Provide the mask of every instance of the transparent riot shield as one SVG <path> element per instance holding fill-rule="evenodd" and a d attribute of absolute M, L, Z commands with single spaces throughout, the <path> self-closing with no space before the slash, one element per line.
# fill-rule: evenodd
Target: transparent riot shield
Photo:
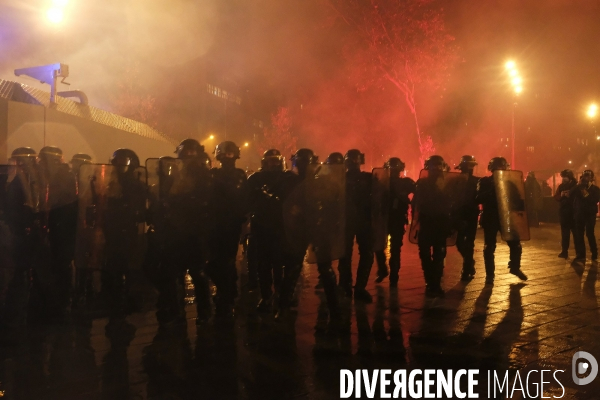
<path fill-rule="evenodd" d="M 12 256 L 13 252 L 12 250 L 13 242 L 11 233 L 5 217 L 6 209 L 6 193 L 7 187 L 14 178 L 17 168 L 13 165 L 0 165 L 0 316 L 4 309 L 8 288 L 10 283 L 13 278 L 15 265 Z"/>
<path fill-rule="evenodd" d="M 16 165 L 0 165 L 0 221 L 4 221 L 4 217 L 6 200 L 6 196 L 7 188 L 10 183 L 14 178 L 16 174 Z"/>
<path fill-rule="evenodd" d="M 84 275 L 86 282 L 79 282 L 84 285 L 90 285 L 95 292 L 100 291 L 100 271 L 109 268 L 126 268 L 131 270 L 140 269 L 145 249 L 144 233 L 147 195 L 146 182 L 146 168 L 139 167 L 124 179 L 119 176 L 116 166 L 103 164 L 85 164 L 80 167 L 78 185 L 78 211 L 75 265 L 77 269 L 87 271 Z"/>
<path fill-rule="evenodd" d="M 373 251 L 380 251 L 384 250 L 387 244 L 388 230 L 388 224 L 390 205 L 390 178 L 389 169 L 379 168 L 372 169 L 371 211 L 371 222 L 373 238 Z"/>
<path fill-rule="evenodd" d="M 305 191 L 304 200 L 306 207 L 303 213 L 307 231 L 308 251 L 307 262 L 312 263 L 329 262 L 343 257 L 345 252 L 344 243 L 345 221 L 345 169 L 343 165 L 323 165 L 314 165 L 309 172 L 305 181 Z"/>
<path fill-rule="evenodd" d="M 525 192 L 523 180 L 523 173 L 519 171 L 496 170 L 493 174 L 493 178 L 498 206 L 498 210 L 500 221 L 501 235 L 503 240 L 508 241 L 518 240 L 522 241 L 530 239 L 530 234 L 525 202 Z"/>
<path fill-rule="evenodd" d="M 436 185 L 439 190 L 437 193 L 437 198 L 430 200 L 443 208 L 443 213 L 447 213 L 450 219 L 450 226 L 454 226 L 453 220 L 457 217 L 460 210 L 465 204 L 467 200 L 466 195 L 466 191 L 468 179 L 467 175 L 454 172 L 443 172 L 440 178 L 436 181 Z M 418 238 L 420 227 L 418 205 L 413 209 L 413 215 L 409 235 L 409 241 L 414 244 L 418 244 Z M 456 244 L 457 234 L 456 229 L 451 229 L 450 234 L 446 241 L 446 246 L 452 246 Z M 421 170 L 419 179 L 424 179 L 428 177 L 428 170 Z"/>
<path fill-rule="evenodd" d="M 161 214 L 170 228 L 182 233 L 189 232 L 195 234 L 208 235 L 211 217 L 208 206 L 212 196 L 210 171 L 193 159 L 182 160 L 169 157 L 164 157 L 159 160 L 158 171 L 158 197 L 163 208 Z"/>
<path fill-rule="evenodd" d="M 154 201 L 158 200 L 159 196 L 159 179 L 160 174 L 159 167 L 159 158 L 150 158 L 146 160 L 145 164 L 147 172 L 147 180 L 148 194 L 150 202 L 150 207 L 152 210 L 152 205 Z"/>

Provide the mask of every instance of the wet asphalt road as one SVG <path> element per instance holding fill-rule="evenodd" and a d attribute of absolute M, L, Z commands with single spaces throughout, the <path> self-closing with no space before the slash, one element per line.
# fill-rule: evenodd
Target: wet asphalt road
<path fill-rule="evenodd" d="M 571 358 L 576 351 L 584 350 L 600 358 L 600 317 L 597 296 L 597 264 L 574 265 L 558 257 L 560 237 L 558 225 L 548 225 L 532 230 L 532 240 L 524 243 L 522 269 L 530 278 L 524 284 L 507 271 L 508 247 L 500 242 L 496 254 L 497 275 L 494 287 L 484 287 L 482 230 L 478 231 L 476 246 L 477 277 L 469 283 L 459 282 L 461 259 L 455 248 L 449 248 L 443 282 L 446 295 L 443 299 L 427 299 L 416 246 L 404 241 L 399 289 L 390 289 L 387 280 L 375 285 L 375 266 L 367 289 L 374 295 L 374 303 L 368 305 L 342 300 L 344 319 L 342 326 L 329 326 L 323 290 L 316 290 L 317 276 L 316 265 L 305 265 L 299 284 L 297 310 L 281 323 L 257 312 L 258 292 L 249 292 L 246 287 L 245 262 L 240 254 L 240 288 L 235 320 L 231 323 L 212 322 L 199 328 L 194 324 L 195 307 L 189 304 L 187 326 L 158 327 L 153 308 L 155 294 L 147 286 L 139 289 L 144 298 L 141 311 L 131 315 L 124 321 L 111 321 L 88 314 L 76 315 L 68 324 L 32 326 L 17 335 L 3 335 L 0 344 L 0 375 L 5 398 L 44 399 L 286 399 L 295 398 L 318 399 L 339 398 L 339 372 L 341 368 L 353 369 L 476 368 L 482 370 L 481 398 L 488 398 L 484 374 L 486 370 L 508 371 L 512 380 L 519 371 L 521 376 L 532 370 L 565 370 L 559 376 L 565 388 L 565 399 L 600 399 L 600 377 L 587 386 L 574 385 L 571 375 Z M 545 385 L 545 396 L 561 396 L 562 388 L 556 385 Z"/>

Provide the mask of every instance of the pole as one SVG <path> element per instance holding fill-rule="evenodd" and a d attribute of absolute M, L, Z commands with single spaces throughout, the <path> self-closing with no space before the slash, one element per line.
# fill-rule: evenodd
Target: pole
<path fill-rule="evenodd" d="M 511 158 L 511 169 L 515 170 L 515 115 L 516 101 L 513 102 L 512 117 L 512 133 Z"/>

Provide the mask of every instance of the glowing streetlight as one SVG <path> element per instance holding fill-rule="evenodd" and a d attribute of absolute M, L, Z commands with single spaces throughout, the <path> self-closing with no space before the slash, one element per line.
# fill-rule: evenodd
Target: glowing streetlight
<path fill-rule="evenodd" d="M 210 135 L 208 139 L 211 140 L 215 139 L 214 138 L 214 135 Z"/>
<path fill-rule="evenodd" d="M 570 164 L 572 164 L 572 161 L 570 160 L 567 162 Z"/>
<path fill-rule="evenodd" d="M 46 14 L 46 15 L 49 21 L 54 24 L 58 24 L 63 21 L 64 17 L 64 13 L 62 9 L 60 8 L 54 7 L 49 9 L 48 10 Z"/>
<path fill-rule="evenodd" d="M 248 141 L 247 143 L 246 141 L 244 144 L 244 147 L 248 147 L 249 145 Z"/>
<path fill-rule="evenodd" d="M 515 120 L 516 98 L 518 96 L 522 93 L 523 89 L 522 85 L 523 81 L 519 74 L 516 64 L 515 60 L 510 60 L 505 63 L 505 68 L 507 71 L 510 78 L 510 82 L 513 90 L 514 97 L 513 101 L 512 118 L 512 132 L 511 155 L 511 164 L 512 168 L 515 168 Z"/>
<path fill-rule="evenodd" d="M 587 116 L 592 119 L 596 117 L 598 112 L 598 106 L 595 104 L 591 104 L 588 108 L 587 112 Z"/>

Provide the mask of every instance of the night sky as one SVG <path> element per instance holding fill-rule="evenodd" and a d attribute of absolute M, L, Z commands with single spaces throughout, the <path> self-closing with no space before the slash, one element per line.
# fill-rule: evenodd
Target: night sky
<path fill-rule="evenodd" d="M 72 87 L 85 90 L 94 106 L 110 109 L 114 98 L 114 86 L 123 75 L 127 62 L 140 62 L 140 81 L 150 94 L 161 96 L 157 91 L 166 71 L 200 57 L 211 57 L 247 86 L 257 85 L 284 106 L 311 105 L 314 122 L 299 130 L 299 144 L 313 147 L 319 152 L 344 151 L 353 146 L 366 148 L 368 165 L 370 153 L 365 138 L 380 135 L 389 152 L 380 156 L 398 155 L 414 165 L 417 151 L 413 123 L 401 97 L 392 93 L 364 93 L 366 97 L 372 96 L 375 110 L 350 100 L 354 96 L 339 85 L 345 73 L 340 30 L 332 27 L 331 17 L 322 0 L 260 0 L 252 2 L 237 0 L 181 0 L 69 1 L 65 23 L 51 27 L 45 19 L 44 10 L 51 1 L 0 0 L 0 77 L 36 85 L 31 79 L 14 77 L 12 69 L 60 61 L 70 65 Z M 508 58 L 514 59 L 523 77 L 523 93 L 517 101 L 517 147 L 564 142 L 593 132 L 584 110 L 592 101 L 600 101 L 600 2 L 563 0 L 541 1 L 440 1 L 444 9 L 447 29 L 456 39 L 460 62 L 454 67 L 444 88 L 436 92 L 424 87 L 418 99 L 422 130 L 433 137 L 437 150 L 453 164 L 464 153 L 471 153 L 485 161 L 499 151 L 498 137 L 510 137 L 512 93 L 503 65 Z M 519 169 L 561 168 L 570 156 L 561 154 L 558 158 L 533 156 L 516 163 Z M 364 114 L 365 127 L 354 122 L 357 114 Z M 352 130 L 371 130 L 364 138 Z"/>

